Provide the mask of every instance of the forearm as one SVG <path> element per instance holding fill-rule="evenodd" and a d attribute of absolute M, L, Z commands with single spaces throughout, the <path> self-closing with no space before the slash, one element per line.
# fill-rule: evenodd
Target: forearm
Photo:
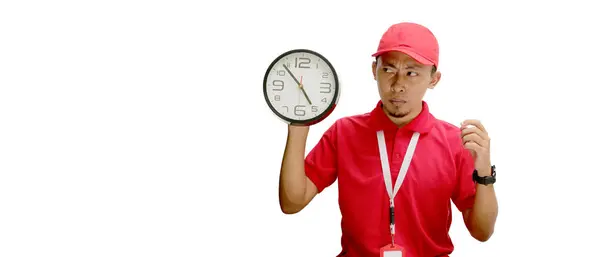
<path fill-rule="evenodd" d="M 299 127 L 289 126 L 286 146 L 282 162 L 279 186 L 279 196 L 281 208 L 285 212 L 294 212 L 302 208 L 305 201 L 305 197 L 307 188 L 307 179 L 304 168 L 304 159 L 306 143 L 309 127 Z"/>
<path fill-rule="evenodd" d="M 473 207 L 469 215 L 469 219 L 467 222 L 471 235 L 480 241 L 485 241 L 489 239 L 493 233 L 498 212 L 498 205 L 493 185 L 488 185 L 476 184 L 476 193 Z"/>

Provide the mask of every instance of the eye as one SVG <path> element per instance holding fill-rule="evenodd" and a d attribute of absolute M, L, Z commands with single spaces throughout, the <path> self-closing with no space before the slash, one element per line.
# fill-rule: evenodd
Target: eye
<path fill-rule="evenodd" d="M 409 71 L 408 73 L 407 71 L 407 75 L 411 77 L 418 76 L 418 74 L 417 73 L 413 71 Z"/>
<path fill-rule="evenodd" d="M 396 72 L 391 68 L 387 67 L 383 67 L 383 71 L 387 73 L 391 73 Z"/>

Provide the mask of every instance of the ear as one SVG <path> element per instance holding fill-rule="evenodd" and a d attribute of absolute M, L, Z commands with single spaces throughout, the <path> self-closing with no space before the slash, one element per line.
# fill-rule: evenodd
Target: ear
<path fill-rule="evenodd" d="M 377 65 L 377 61 L 373 61 L 372 64 L 372 69 L 373 77 L 376 81 L 377 78 L 376 73 Z"/>
<path fill-rule="evenodd" d="M 441 77 L 441 72 L 437 71 L 433 74 L 432 75 L 432 79 L 430 83 L 428 88 L 430 89 L 434 89 L 438 82 L 440 81 Z"/>

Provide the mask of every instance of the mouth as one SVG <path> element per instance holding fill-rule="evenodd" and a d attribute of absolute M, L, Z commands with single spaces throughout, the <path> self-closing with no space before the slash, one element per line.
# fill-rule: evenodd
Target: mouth
<path fill-rule="evenodd" d="M 390 102 L 394 105 L 398 106 L 406 103 L 406 101 L 401 99 L 391 99 Z"/>

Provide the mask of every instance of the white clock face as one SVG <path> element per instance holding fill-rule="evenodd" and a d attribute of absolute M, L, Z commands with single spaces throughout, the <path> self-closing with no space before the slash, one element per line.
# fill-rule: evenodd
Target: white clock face
<path fill-rule="evenodd" d="M 264 88 L 265 97 L 272 110 L 281 118 L 288 122 L 303 123 L 307 123 L 311 121 L 319 121 L 325 118 L 335 106 L 338 99 L 339 91 L 339 87 L 336 72 L 329 62 L 323 57 L 316 53 L 306 50 L 299 50 L 288 52 L 277 59 L 266 73 Z"/>

